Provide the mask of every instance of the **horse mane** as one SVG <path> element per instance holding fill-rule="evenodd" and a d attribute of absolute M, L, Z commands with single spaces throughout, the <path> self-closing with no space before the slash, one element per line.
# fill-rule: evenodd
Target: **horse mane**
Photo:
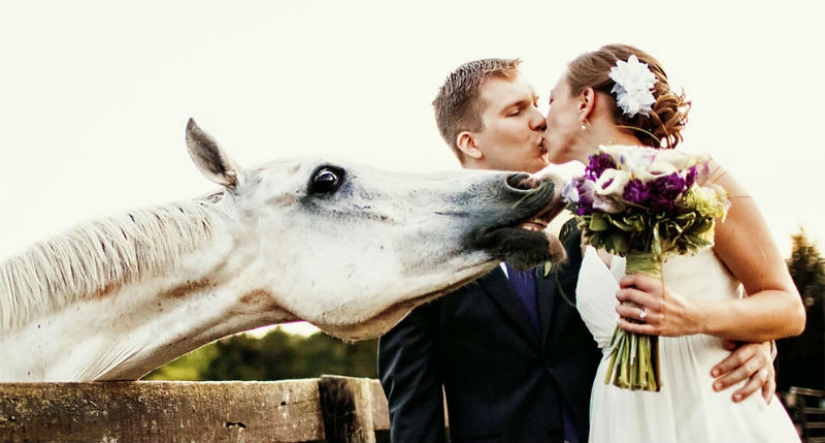
<path fill-rule="evenodd" d="M 37 243 L 24 252 L 0 264 L 0 331 L 7 331 L 20 326 L 41 312 L 52 312 L 75 301 L 105 294 L 110 288 L 134 282 L 175 265 L 183 254 L 196 249 L 212 238 L 213 229 L 211 219 L 216 210 L 212 203 L 216 195 L 199 200 L 178 202 L 144 210 L 133 210 L 119 216 L 99 219 L 80 224 L 65 233 Z"/>

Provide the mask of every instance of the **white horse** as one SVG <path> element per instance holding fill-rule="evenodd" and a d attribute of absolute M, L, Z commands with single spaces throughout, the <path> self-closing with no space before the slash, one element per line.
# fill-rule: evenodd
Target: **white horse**
<path fill-rule="evenodd" d="M 315 161 L 282 161 L 256 169 L 241 169 L 191 119 L 186 130 L 187 147 L 201 172 L 224 189 L 204 198 L 127 212 L 119 217 L 91 221 L 32 246 L 29 250 L 0 264 L 0 381 L 77 381 L 138 379 L 159 365 L 222 337 L 266 325 L 305 320 L 332 335 L 349 341 L 377 337 L 401 320 L 412 308 L 476 279 L 505 259 L 523 267 L 564 258 L 559 240 L 540 231 L 561 210 L 560 177 L 484 171 L 431 174 L 392 174 L 361 166 Z"/>

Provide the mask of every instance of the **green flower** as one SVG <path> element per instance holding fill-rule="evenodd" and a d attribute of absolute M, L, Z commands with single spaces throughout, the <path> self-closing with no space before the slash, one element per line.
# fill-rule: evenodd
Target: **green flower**
<path fill-rule="evenodd" d="M 724 192 L 721 193 L 717 190 L 709 186 L 701 187 L 695 186 L 690 189 L 685 197 L 685 203 L 688 207 L 695 208 L 702 216 L 717 219 L 724 220 L 728 210 L 729 203 Z"/>

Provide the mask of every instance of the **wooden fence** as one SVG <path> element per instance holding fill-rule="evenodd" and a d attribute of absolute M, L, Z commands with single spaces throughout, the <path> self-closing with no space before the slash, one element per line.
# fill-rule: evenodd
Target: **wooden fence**
<path fill-rule="evenodd" d="M 265 382 L 177 382 L 155 381 L 75 383 L 0 383 L 0 442 L 327 442 L 379 442 L 388 440 L 389 419 L 386 399 L 379 383 L 376 379 L 330 376 L 320 378 Z"/>
<path fill-rule="evenodd" d="M 193 382 L 157 381 L 73 383 L 0 383 L 0 442 L 136 442 L 273 442 L 294 443 L 317 442 L 389 442 L 389 421 L 387 401 L 379 383 L 376 379 L 333 376 L 319 378 L 263 382 Z M 783 400 L 799 429 L 803 442 L 825 443 L 825 391 L 794 387 Z"/>
<path fill-rule="evenodd" d="M 791 387 L 789 393 L 785 398 L 783 403 L 793 418 L 799 430 L 802 441 L 806 443 L 825 443 L 825 391 L 798 387 Z"/>

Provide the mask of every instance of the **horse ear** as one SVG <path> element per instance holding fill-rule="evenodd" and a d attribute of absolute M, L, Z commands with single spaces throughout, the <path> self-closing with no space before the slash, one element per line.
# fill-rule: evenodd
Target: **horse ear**
<path fill-rule="evenodd" d="M 205 177 L 214 182 L 228 188 L 234 188 L 240 181 L 239 169 L 233 160 L 229 158 L 212 138 L 198 126 L 191 117 L 187 123 L 186 132 L 186 142 L 190 156 L 200 171 Z"/>

